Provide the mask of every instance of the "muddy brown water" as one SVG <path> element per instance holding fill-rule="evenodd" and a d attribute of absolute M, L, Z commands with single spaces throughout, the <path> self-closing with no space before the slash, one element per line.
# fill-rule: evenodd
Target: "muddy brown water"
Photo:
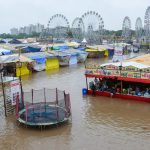
<path fill-rule="evenodd" d="M 82 96 L 82 88 L 85 87 L 84 66 L 83 64 L 79 64 L 71 67 L 60 68 L 59 70 L 55 70 L 47 72 L 41 72 L 37 73 L 27 76 L 22 77 L 24 90 L 30 90 L 31 88 L 40 89 L 44 87 L 53 88 L 58 88 L 65 91 L 70 93 L 71 97 L 72 113 L 72 122 L 70 123 L 48 129 L 43 130 L 28 128 L 22 126 L 18 126 L 13 116 L 6 118 L 2 116 L 0 118 L 0 150 L 68 150 L 150 150 L 150 104 L 146 103 L 110 98 L 102 97 Z M 106 59 L 101 59 L 101 63 L 108 60 Z"/>

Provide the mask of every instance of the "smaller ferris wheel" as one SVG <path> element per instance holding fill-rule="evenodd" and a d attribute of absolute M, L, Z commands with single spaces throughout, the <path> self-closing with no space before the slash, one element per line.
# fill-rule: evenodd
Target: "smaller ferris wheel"
<path fill-rule="evenodd" d="M 145 14 L 144 27 L 145 35 L 147 39 L 150 39 L 150 5 L 146 10 Z"/>
<path fill-rule="evenodd" d="M 49 34 L 50 34 L 55 38 L 65 38 L 67 35 L 67 33 L 69 29 L 69 24 L 68 20 L 64 15 L 60 14 L 56 14 L 52 16 L 48 22 L 48 25 L 47 26 Z"/>
<path fill-rule="evenodd" d="M 84 36 L 84 30 L 85 30 L 83 21 L 81 20 L 83 19 L 76 17 L 78 18 L 75 18 L 72 24 L 72 31 L 73 37 L 75 40 L 79 40 L 79 41 L 83 40 Z"/>
<path fill-rule="evenodd" d="M 131 38 L 131 21 L 129 17 L 127 16 L 126 16 L 123 21 L 122 28 L 122 37 L 127 41 L 129 41 Z"/>
<path fill-rule="evenodd" d="M 84 36 L 86 39 L 88 44 L 101 44 L 102 42 L 103 35 L 104 31 L 104 22 L 101 16 L 101 14 L 100 16 L 97 12 L 93 11 L 89 11 L 85 13 L 84 13 L 81 18 L 82 18 L 82 19 L 84 26 Z"/>
<path fill-rule="evenodd" d="M 142 21 L 140 17 L 139 16 L 136 20 L 135 29 L 136 35 L 136 39 L 139 40 L 140 40 L 143 35 L 143 28 Z"/>

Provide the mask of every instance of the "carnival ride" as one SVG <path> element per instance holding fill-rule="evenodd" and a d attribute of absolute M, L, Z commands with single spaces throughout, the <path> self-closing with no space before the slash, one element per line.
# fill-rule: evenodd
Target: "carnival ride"
<path fill-rule="evenodd" d="M 73 38 L 78 41 L 81 42 L 83 40 L 84 36 L 84 24 L 82 20 L 83 19 L 76 17 L 78 18 L 75 18 L 72 24 L 72 30 Z"/>
<path fill-rule="evenodd" d="M 84 26 L 84 36 L 87 41 L 88 44 L 101 44 L 102 42 L 104 31 L 104 22 L 102 18 L 97 12 L 93 11 L 89 11 L 85 13 L 84 13 L 81 18 L 82 18 L 82 19 Z"/>
<path fill-rule="evenodd" d="M 137 42 L 139 42 L 139 39 L 140 41 L 143 35 L 143 28 L 142 21 L 140 17 L 139 16 L 136 20 L 135 28 L 136 38 Z"/>
<path fill-rule="evenodd" d="M 127 16 L 126 16 L 123 21 L 122 28 L 122 37 L 124 38 L 125 42 L 127 42 L 131 40 L 131 21 L 129 17 Z"/>
<path fill-rule="evenodd" d="M 39 36 L 40 37 L 36 40 L 43 43 L 47 43 L 45 44 L 49 43 L 53 43 L 53 37 L 49 32 L 48 28 L 44 29 L 43 29 Z"/>
<path fill-rule="evenodd" d="M 150 41 L 150 6 L 146 9 L 145 16 L 144 25 L 144 29 L 146 40 L 146 41 L 149 45 Z"/>
<path fill-rule="evenodd" d="M 48 31 L 49 35 L 50 34 L 55 38 L 59 39 L 64 38 L 67 36 L 67 33 L 69 29 L 69 24 L 68 20 L 64 15 L 60 14 L 56 14 L 52 16 L 49 20 L 47 25 Z"/>

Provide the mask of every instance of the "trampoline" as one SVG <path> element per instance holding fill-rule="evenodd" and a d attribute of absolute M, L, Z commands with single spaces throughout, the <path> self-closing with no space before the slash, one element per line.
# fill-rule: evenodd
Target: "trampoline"
<path fill-rule="evenodd" d="M 69 94 L 65 94 L 65 92 L 63 91 L 58 91 L 57 89 L 53 90 L 47 89 L 43 89 L 45 90 L 33 90 L 30 92 L 24 92 L 23 94 L 23 98 L 25 101 L 27 97 L 28 101 L 31 96 L 31 102 L 27 101 L 25 102 L 21 102 L 21 100 L 18 100 L 16 107 L 17 113 L 16 112 L 17 120 L 22 124 L 24 124 L 30 126 L 48 126 L 62 123 L 68 121 L 71 115 L 70 98 Z M 43 102 L 34 102 L 34 100 L 36 101 L 36 97 L 38 101 L 38 99 L 41 99 L 43 96 L 44 100 Z M 51 97 L 53 100 L 50 101 Z"/>

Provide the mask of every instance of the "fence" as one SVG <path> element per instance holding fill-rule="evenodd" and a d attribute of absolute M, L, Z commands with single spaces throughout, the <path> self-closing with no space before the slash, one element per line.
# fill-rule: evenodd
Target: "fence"
<path fill-rule="evenodd" d="M 70 99 L 70 95 L 65 93 L 65 91 L 61 91 L 56 88 L 57 89 L 51 89 L 43 88 L 45 89 L 37 90 L 33 90 L 33 89 L 29 92 L 24 92 L 22 98 L 23 96 L 23 99 L 17 100 L 16 109 L 16 116 L 18 121 L 25 124 L 34 126 L 39 125 L 47 125 L 56 124 L 68 120 L 71 115 L 71 108 Z"/>

